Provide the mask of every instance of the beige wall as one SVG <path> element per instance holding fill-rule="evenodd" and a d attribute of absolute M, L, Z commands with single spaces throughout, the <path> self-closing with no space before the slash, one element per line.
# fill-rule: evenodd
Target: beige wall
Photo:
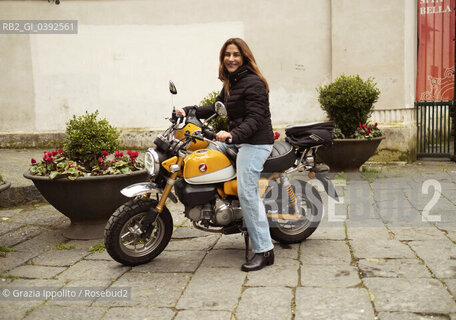
<path fill-rule="evenodd" d="M 171 99 L 167 90 L 167 83 L 171 78 L 176 83 L 179 93 L 175 100 L 177 106 L 196 104 L 211 91 L 220 89 L 221 83 L 217 79 L 218 57 L 219 48 L 228 37 L 236 36 L 243 37 L 249 44 L 271 88 L 270 100 L 274 126 L 283 128 L 286 124 L 324 120 L 324 115 L 317 102 L 316 87 L 334 78 L 342 72 L 376 77 L 382 94 L 376 109 L 413 108 L 416 57 L 416 9 L 414 0 L 327 0 L 247 1 L 195 0 L 77 1 L 65 0 L 59 5 L 50 4 L 46 1 L 0 1 L 0 19 L 70 19 L 79 21 L 78 35 L 0 35 L 0 132 L 32 132 L 63 131 L 65 123 L 72 115 L 99 109 L 101 114 L 119 128 L 164 128 L 171 108 Z"/>

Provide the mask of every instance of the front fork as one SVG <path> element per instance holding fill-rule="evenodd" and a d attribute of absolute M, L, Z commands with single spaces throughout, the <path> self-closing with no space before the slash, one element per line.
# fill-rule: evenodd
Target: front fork
<path fill-rule="evenodd" d="M 175 167 L 180 169 L 178 170 L 177 170 L 171 174 L 171 175 L 168 179 L 165 187 L 157 205 L 155 209 L 156 209 L 158 213 L 161 213 L 164 207 L 165 203 L 178 176 L 181 171 L 182 165 L 183 165 L 184 157 L 180 155 L 178 157 L 177 163 L 177 167 Z"/>

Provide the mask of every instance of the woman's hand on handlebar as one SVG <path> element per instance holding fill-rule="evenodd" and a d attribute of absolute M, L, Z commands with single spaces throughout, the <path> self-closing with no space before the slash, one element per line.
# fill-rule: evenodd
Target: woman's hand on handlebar
<path fill-rule="evenodd" d="M 179 108 L 175 110 L 176 114 L 181 115 L 184 117 L 186 116 L 186 113 L 184 109 Z"/>
<path fill-rule="evenodd" d="M 232 137 L 231 133 L 227 132 L 223 130 L 221 131 L 219 131 L 216 135 L 216 139 L 217 141 L 230 143 L 232 139 Z"/>

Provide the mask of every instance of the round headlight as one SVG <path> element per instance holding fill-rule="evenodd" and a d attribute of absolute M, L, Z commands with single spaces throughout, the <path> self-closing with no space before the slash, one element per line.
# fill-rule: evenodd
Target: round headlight
<path fill-rule="evenodd" d="M 150 148 L 146 153 L 144 162 L 145 168 L 151 176 L 154 176 L 158 174 L 160 168 L 160 164 L 159 157 L 156 151 L 152 148 Z"/>

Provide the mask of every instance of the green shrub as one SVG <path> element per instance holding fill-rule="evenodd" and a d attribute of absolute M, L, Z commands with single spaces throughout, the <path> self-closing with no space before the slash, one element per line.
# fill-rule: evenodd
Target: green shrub
<path fill-rule="evenodd" d="M 215 117 L 208 122 L 208 125 L 216 132 L 223 130 L 228 131 L 229 131 L 229 129 L 228 118 Z M 208 96 L 204 97 L 200 104 L 202 106 L 213 105 L 211 104 L 215 103 L 216 99 L 220 93 L 221 92 L 214 91 L 210 93 L 209 92 Z"/>
<path fill-rule="evenodd" d="M 119 147 L 119 134 L 115 128 L 110 125 L 106 119 L 97 120 L 98 110 L 93 113 L 89 113 L 86 111 L 85 115 L 76 117 L 74 114 L 73 118 L 66 124 L 66 137 L 64 141 L 64 149 L 67 157 L 82 164 L 86 167 L 90 168 L 96 165 L 99 158 L 105 149 L 108 153 L 114 152 Z"/>
<path fill-rule="evenodd" d="M 374 104 L 378 99 L 380 92 L 372 78 L 365 81 L 358 75 L 352 76 L 341 75 L 331 83 L 317 88 L 319 95 L 318 100 L 329 118 L 335 122 L 336 126 L 340 129 L 342 134 L 346 137 L 352 137 L 358 127 L 359 123 L 365 124 L 372 112 Z"/>

